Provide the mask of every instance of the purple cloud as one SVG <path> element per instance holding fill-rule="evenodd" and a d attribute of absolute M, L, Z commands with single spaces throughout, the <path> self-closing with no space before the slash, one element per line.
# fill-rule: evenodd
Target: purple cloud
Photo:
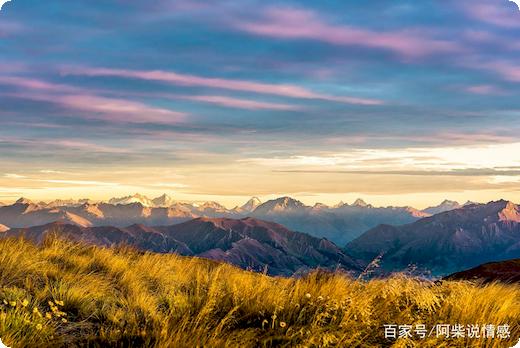
<path fill-rule="evenodd" d="M 520 15 L 516 5 L 503 0 L 497 1 L 488 1 L 490 0 L 483 1 L 479 0 L 465 3 L 464 6 L 465 12 L 475 19 L 495 26 L 507 28 L 520 28 Z"/>
<path fill-rule="evenodd" d="M 233 108 L 245 109 L 250 110 L 297 110 L 302 108 L 296 105 L 282 104 L 265 102 L 241 99 L 230 97 L 225 96 L 205 95 L 197 95 L 193 96 L 185 96 L 173 97 L 175 98 L 206 103 L 218 105 Z"/>
<path fill-rule="evenodd" d="M 177 123 L 182 121 L 186 115 L 185 113 L 149 106 L 144 103 L 117 98 L 111 98 L 95 95 L 87 91 L 71 86 L 46 82 L 37 79 L 14 77 L 0 77 L 0 84 L 10 85 L 23 90 L 12 92 L 7 92 L 2 94 L 19 98 L 45 102 L 56 104 L 69 109 L 86 112 L 84 118 L 101 119 L 114 122 L 171 124 Z"/>
<path fill-rule="evenodd" d="M 71 68 L 62 70 L 64 74 L 88 76 L 95 76 L 116 77 L 136 79 L 164 82 L 184 86 L 199 86 L 220 89 L 249 92 L 274 95 L 285 97 L 304 99 L 318 99 L 350 104 L 367 105 L 379 105 L 384 103 L 381 100 L 346 96 L 336 96 L 319 93 L 310 90 L 296 85 L 288 84 L 275 84 L 255 82 L 251 81 L 219 78 L 211 78 L 158 70 L 151 71 L 97 68 Z"/>
<path fill-rule="evenodd" d="M 414 58 L 450 52 L 459 52 L 463 49 L 453 42 L 429 37 L 426 33 L 417 30 L 405 29 L 398 31 L 376 31 L 349 26 L 329 24 L 314 11 L 289 8 L 269 8 L 265 13 L 265 20 L 254 22 L 237 21 L 234 26 L 247 32 L 258 35 L 283 39 L 306 39 L 324 42 L 336 45 L 355 46 L 387 50 L 408 58 Z"/>
<path fill-rule="evenodd" d="M 466 88 L 465 87 L 465 91 L 472 94 L 485 95 L 499 95 L 504 94 L 503 90 L 495 86 L 491 85 L 473 85 L 475 86 L 470 86 Z"/>
<path fill-rule="evenodd" d="M 486 70 L 494 73 L 498 75 L 507 81 L 516 82 L 520 82 L 520 66 L 507 61 L 489 61 L 487 62 L 470 64 L 471 67 L 477 69 L 482 70 Z"/>

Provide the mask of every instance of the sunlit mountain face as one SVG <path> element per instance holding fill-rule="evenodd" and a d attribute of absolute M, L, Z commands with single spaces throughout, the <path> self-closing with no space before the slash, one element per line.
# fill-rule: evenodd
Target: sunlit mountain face
<path fill-rule="evenodd" d="M 35 200 L 80 199 L 106 200 L 136 192 L 156 197 L 165 191 L 180 201 L 218 201 L 231 210 L 254 195 L 265 201 L 288 195 L 309 205 L 319 202 L 330 205 L 360 196 L 379 206 L 413 206 L 421 209 L 445 199 L 464 201 L 516 200 L 520 170 L 519 117 L 520 50 L 517 41 L 520 30 L 520 12 L 514 3 L 506 0 L 444 1 L 371 1 L 363 4 L 351 1 L 185 1 L 57 1 L 15 0 L 3 3 L 0 20 L 0 201 L 10 204 L 23 195 Z"/>

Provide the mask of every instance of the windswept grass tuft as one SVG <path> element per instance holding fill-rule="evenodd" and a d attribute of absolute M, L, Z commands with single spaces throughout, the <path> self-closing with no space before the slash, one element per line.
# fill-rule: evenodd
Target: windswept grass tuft
<path fill-rule="evenodd" d="M 408 278 L 404 276 L 366 282 L 349 278 L 341 274 L 314 273 L 302 279 L 268 277 L 204 259 L 138 252 L 129 248 L 101 248 L 49 239 L 40 247 L 22 240 L 0 240 L 0 338 L 7 344 L 15 347 L 134 346 L 167 347 L 386 347 L 511 347 L 520 338 L 520 286 L 497 284 L 481 286 L 463 282 L 445 282 L 438 284 Z M 510 340 L 461 338 L 445 340 L 436 338 L 388 340 L 384 338 L 384 324 L 424 324 L 428 327 L 443 323 L 456 324 L 510 324 Z"/>

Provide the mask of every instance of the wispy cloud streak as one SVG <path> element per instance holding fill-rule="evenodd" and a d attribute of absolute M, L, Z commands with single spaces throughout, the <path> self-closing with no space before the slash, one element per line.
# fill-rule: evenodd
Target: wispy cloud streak
<path fill-rule="evenodd" d="M 95 95 L 76 87 L 61 84 L 57 84 L 35 79 L 29 78 L 9 77 L 0 77 L 0 84 L 8 85 L 24 89 L 23 91 L 7 92 L 2 94 L 19 98 L 51 103 L 60 105 L 66 108 L 84 112 L 83 118 L 100 119 L 108 121 L 136 123 L 148 123 L 171 124 L 177 123 L 183 120 L 187 114 L 162 108 L 153 107 L 140 102 L 117 98 L 112 98 Z"/>
<path fill-rule="evenodd" d="M 114 77 L 145 80 L 162 82 L 185 86 L 196 86 L 255 93 L 275 95 L 285 97 L 304 99 L 318 99 L 350 104 L 367 105 L 378 105 L 383 104 L 383 101 L 375 99 L 344 96 L 336 96 L 315 92 L 303 87 L 291 84 L 278 84 L 264 83 L 242 80 L 219 78 L 212 78 L 159 70 L 150 71 L 100 68 L 66 68 L 61 70 L 63 74 L 100 77 Z"/>
<path fill-rule="evenodd" d="M 238 21 L 233 25 L 240 29 L 253 34 L 282 39 L 307 39 L 325 42 L 336 45 L 357 46 L 387 50 L 406 57 L 419 57 L 445 53 L 461 52 L 463 48 L 451 41 L 432 38 L 420 31 L 404 29 L 398 32 L 386 31 L 377 31 L 349 26 L 328 24 L 314 11 L 289 8 L 271 8 L 265 12 L 265 19 L 255 22 L 246 22 Z"/>
<path fill-rule="evenodd" d="M 283 104 L 241 99 L 230 97 L 225 96 L 203 95 L 197 95 L 195 96 L 183 96 L 173 97 L 175 98 L 194 101 L 218 105 L 226 107 L 242 109 L 253 110 L 276 110 L 283 111 L 298 110 L 302 107 L 295 105 Z"/>

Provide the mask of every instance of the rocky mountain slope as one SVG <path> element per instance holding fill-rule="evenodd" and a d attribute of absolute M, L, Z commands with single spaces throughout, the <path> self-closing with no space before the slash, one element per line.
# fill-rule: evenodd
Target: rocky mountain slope
<path fill-rule="evenodd" d="M 82 227 L 60 222 L 34 227 L 8 230 L 2 234 L 0 238 L 17 237 L 22 236 L 37 243 L 41 243 L 50 236 L 55 235 L 73 241 L 81 241 L 95 245 L 104 246 L 123 244 L 132 246 L 142 250 L 165 253 L 174 252 L 183 255 L 197 256 L 227 262 L 243 268 L 258 271 L 265 271 L 273 275 L 291 275 L 304 273 L 318 267 L 334 270 L 339 269 L 356 273 L 360 271 L 360 265 L 333 243 L 325 239 L 316 238 L 303 233 L 291 231 L 279 224 L 248 218 L 239 220 L 225 219 L 198 218 L 178 225 L 155 227 L 146 227 L 142 225 L 134 225 L 125 228 L 111 227 Z"/>
<path fill-rule="evenodd" d="M 368 231 L 347 245 L 346 250 L 366 263 L 381 255 L 381 271 L 393 271 L 406 269 L 409 265 L 430 270 L 435 274 L 447 274 L 476 266 L 485 262 L 509 259 L 520 257 L 520 208 L 512 202 L 502 200 L 485 204 L 468 205 L 462 208 L 442 213 L 422 219 L 410 224 L 400 226 L 382 225 Z"/>

